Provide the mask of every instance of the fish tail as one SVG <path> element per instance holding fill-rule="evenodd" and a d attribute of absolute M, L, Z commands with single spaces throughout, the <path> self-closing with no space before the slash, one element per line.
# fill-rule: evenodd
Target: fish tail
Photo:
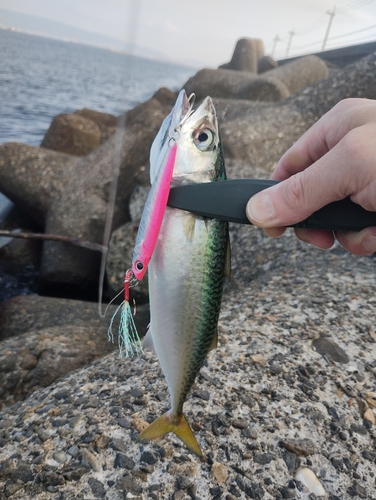
<path fill-rule="evenodd" d="M 170 432 L 172 432 L 178 436 L 190 450 L 198 456 L 202 458 L 202 452 L 193 432 L 186 419 L 183 413 L 182 413 L 177 416 L 173 416 L 168 412 L 167 412 L 156 420 L 145 429 L 141 433 L 137 438 L 137 442 L 151 440 L 162 436 Z"/>

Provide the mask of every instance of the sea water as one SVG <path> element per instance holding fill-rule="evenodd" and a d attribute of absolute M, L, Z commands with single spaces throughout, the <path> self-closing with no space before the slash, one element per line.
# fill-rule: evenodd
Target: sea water
<path fill-rule="evenodd" d="M 100 48 L 35 36 L 10 30 L 0 29 L 0 144 L 13 141 L 35 146 L 39 146 L 54 117 L 61 113 L 69 113 L 85 108 L 118 115 L 151 97 L 161 87 L 166 87 L 172 90 L 178 90 L 195 71 L 193 68 L 137 57 Z M 0 193 L 0 220 L 10 202 Z"/>
<path fill-rule="evenodd" d="M 45 38 L 8 30 L 0 29 L 0 144 L 11 141 L 15 141 L 30 145 L 39 146 L 54 116 L 61 113 L 70 113 L 83 108 L 87 108 L 118 115 L 151 97 L 156 90 L 163 86 L 175 90 L 179 89 L 196 70 L 192 68 L 136 57 L 99 48 Z"/>

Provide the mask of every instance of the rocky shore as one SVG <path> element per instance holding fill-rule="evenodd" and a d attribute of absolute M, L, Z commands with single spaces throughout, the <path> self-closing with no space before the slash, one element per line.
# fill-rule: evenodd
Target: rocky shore
<path fill-rule="evenodd" d="M 0 265 L 32 266 L 38 273 L 41 288 L 32 289 L 34 295 L 12 296 L 0 305 L 0 499 L 97 499 L 266 499 L 376 499 L 376 331 L 374 327 L 376 282 L 373 257 L 353 257 L 337 246 L 326 253 L 300 243 L 291 232 L 274 241 L 252 226 L 231 225 L 232 281 L 226 284 L 219 325 L 219 347 L 208 356 L 184 409 L 204 453 L 203 461 L 192 455 L 176 437 L 169 435 L 155 443 L 136 444 L 137 433 L 169 408 L 167 387 L 155 356 L 146 352 L 133 360 L 120 358 L 115 344 L 107 341 L 107 327 L 115 306 L 101 319 L 95 303 L 84 302 L 98 281 L 100 253 L 68 243 L 46 242 L 32 246 L 28 240 L 13 240 L 0 249 Z M 119 118 L 88 110 L 56 118 L 39 149 L 14 142 L 0 146 L 0 189 L 15 203 L 19 215 L 3 219 L 2 228 L 44 231 L 101 245 L 114 168 L 119 165 L 119 180 L 107 269 L 107 289 L 112 296 L 121 288 L 148 187 L 148 156 L 151 143 L 176 94 L 161 88 L 152 99 Z M 202 69 L 187 82 L 187 89 L 214 97 L 225 149 L 228 177 L 267 177 L 280 155 L 325 112 L 346 96 L 376 98 L 376 52 L 339 71 L 313 56 L 280 67 L 263 53 L 261 41 L 247 39 L 238 43 L 231 61 L 217 70 Z M 148 323 L 147 289 L 138 289 L 136 318 L 140 332 L 144 332 Z M 35 295 L 37 291 L 56 295 L 57 289 L 64 298 Z"/>

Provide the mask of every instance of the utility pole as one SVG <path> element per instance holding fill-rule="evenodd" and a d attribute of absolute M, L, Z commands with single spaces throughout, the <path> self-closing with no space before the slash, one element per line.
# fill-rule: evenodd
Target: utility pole
<path fill-rule="evenodd" d="M 294 28 L 293 30 L 289 32 L 289 38 L 286 50 L 285 58 L 289 57 L 288 56 L 289 51 L 291 46 L 292 38 L 296 33 L 295 34 Z"/>
<path fill-rule="evenodd" d="M 273 44 L 272 52 L 271 53 L 271 57 L 274 58 L 274 55 L 277 43 L 279 42 L 277 41 L 281 41 L 281 39 L 278 34 L 277 34 L 274 39 Z"/>
<path fill-rule="evenodd" d="M 327 13 L 330 17 L 328 25 L 323 42 L 322 46 L 321 51 L 324 51 L 329 34 L 336 9 L 336 6 L 334 6 L 332 11 L 327 11 Z"/>

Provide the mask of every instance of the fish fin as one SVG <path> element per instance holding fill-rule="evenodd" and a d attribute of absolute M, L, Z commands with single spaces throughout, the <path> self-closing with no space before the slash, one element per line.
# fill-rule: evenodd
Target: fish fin
<path fill-rule="evenodd" d="M 149 350 L 155 353 L 156 355 L 156 353 L 152 336 L 150 325 L 149 326 L 147 332 L 142 342 L 142 345 L 145 350 Z"/>
<path fill-rule="evenodd" d="M 188 214 L 188 216 L 184 222 L 183 227 L 184 233 L 189 241 L 192 241 L 194 236 L 196 217 L 194 214 Z"/>
<path fill-rule="evenodd" d="M 172 417 L 169 412 L 167 412 L 156 420 L 140 433 L 137 438 L 137 442 L 152 440 L 165 435 L 170 432 L 172 432 L 178 436 L 190 450 L 198 456 L 202 458 L 202 451 L 183 413 L 182 413 L 176 417 Z"/>
<path fill-rule="evenodd" d="M 210 351 L 217 348 L 218 344 L 218 331 L 216 328 L 216 330 L 211 343 L 209 348 L 209 352 Z"/>
<path fill-rule="evenodd" d="M 230 240 L 228 240 L 226 253 L 225 266 L 225 276 L 227 276 L 228 280 L 231 281 L 231 251 Z"/>

